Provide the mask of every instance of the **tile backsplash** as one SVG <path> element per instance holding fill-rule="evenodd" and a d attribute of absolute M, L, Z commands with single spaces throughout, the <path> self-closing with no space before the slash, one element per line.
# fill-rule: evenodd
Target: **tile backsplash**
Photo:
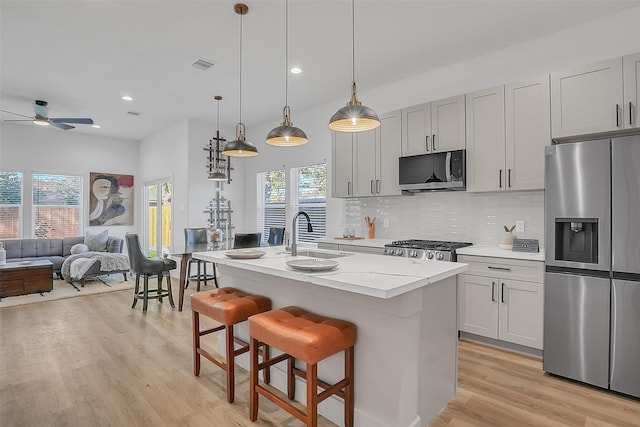
<path fill-rule="evenodd" d="M 377 238 L 404 239 L 427 239 L 470 242 L 476 245 L 498 245 L 504 231 L 503 225 L 514 226 L 517 220 L 523 220 L 525 224 L 525 232 L 513 232 L 520 238 L 538 239 L 544 248 L 544 191 L 529 192 L 478 193 L 458 192 L 435 192 L 417 193 L 413 196 L 345 199 L 343 211 L 343 226 L 355 228 L 356 236 L 367 236 L 367 227 L 363 217 L 368 216 L 377 218 L 375 234 Z M 385 218 L 388 222 L 388 227 L 384 228 Z"/>

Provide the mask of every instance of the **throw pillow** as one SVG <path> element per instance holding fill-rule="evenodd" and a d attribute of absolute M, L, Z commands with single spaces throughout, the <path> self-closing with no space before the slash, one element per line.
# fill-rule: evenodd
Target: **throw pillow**
<path fill-rule="evenodd" d="M 108 230 L 105 230 L 97 234 L 92 234 L 91 232 L 87 232 L 85 238 L 84 242 L 88 247 L 90 251 L 99 251 L 103 252 L 107 250 Z"/>
<path fill-rule="evenodd" d="M 70 250 L 70 253 L 74 255 L 75 254 L 79 254 L 89 252 L 89 247 L 85 244 L 83 244 L 79 243 L 72 246 Z"/>

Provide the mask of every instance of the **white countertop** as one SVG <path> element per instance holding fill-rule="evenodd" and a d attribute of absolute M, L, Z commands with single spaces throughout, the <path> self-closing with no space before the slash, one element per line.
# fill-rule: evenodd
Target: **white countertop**
<path fill-rule="evenodd" d="M 327 237 L 323 238 L 314 239 L 316 243 L 327 243 L 343 245 L 362 246 L 367 247 L 384 248 L 385 245 L 393 242 L 393 239 L 384 239 L 380 238 L 368 239 L 368 238 L 352 240 L 343 238 L 332 238 Z"/>
<path fill-rule="evenodd" d="M 544 249 L 540 249 L 540 252 L 536 253 L 520 252 L 515 252 L 509 249 L 503 249 L 496 246 L 474 246 L 476 245 L 458 249 L 455 251 L 459 255 L 481 256 L 490 257 L 505 258 L 545 262 L 545 256 Z"/>
<path fill-rule="evenodd" d="M 320 272 L 306 272 L 295 270 L 286 265 L 286 261 L 293 259 L 306 259 L 310 257 L 299 256 L 294 258 L 289 253 L 285 253 L 283 246 L 255 248 L 267 253 L 259 259 L 232 259 L 225 256 L 223 251 L 197 252 L 193 254 L 193 258 L 200 259 L 247 270 L 291 279 L 316 285 L 379 298 L 389 299 L 461 273 L 467 270 L 468 264 L 425 260 L 415 260 L 407 258 L 385 257 L 379 255 L 356 253 L 333 259 L 340 264 L 335 270 Z M 337 252 L 318 249 L 315 250 L 325 252 Z"/>

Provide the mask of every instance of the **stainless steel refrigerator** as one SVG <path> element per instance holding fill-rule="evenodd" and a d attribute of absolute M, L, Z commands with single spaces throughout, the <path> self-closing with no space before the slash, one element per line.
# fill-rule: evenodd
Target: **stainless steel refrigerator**
<path fill-rule="evenodd" d="M 546 146 L 545 232 L 546 252 L 543 367 L 547 372 L 627 394 L 640 398 L 640 135 Z"/>

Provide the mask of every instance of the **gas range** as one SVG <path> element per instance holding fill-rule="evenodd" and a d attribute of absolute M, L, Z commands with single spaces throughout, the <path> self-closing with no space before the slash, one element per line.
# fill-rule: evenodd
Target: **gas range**
<path fill-rule="evenodd" d="M 407 257 L 418 259 L 425 259 L 447 261 L 451 261 L 455 262 L 457 258 L 456 253 L 456 249 L 471 246 L 473 243 L 454 242 L 427 240 L 419 240 L 414 239 L 410 240 L 395 241 L 390 244 L 385 245 L 384 255 Z"/>

